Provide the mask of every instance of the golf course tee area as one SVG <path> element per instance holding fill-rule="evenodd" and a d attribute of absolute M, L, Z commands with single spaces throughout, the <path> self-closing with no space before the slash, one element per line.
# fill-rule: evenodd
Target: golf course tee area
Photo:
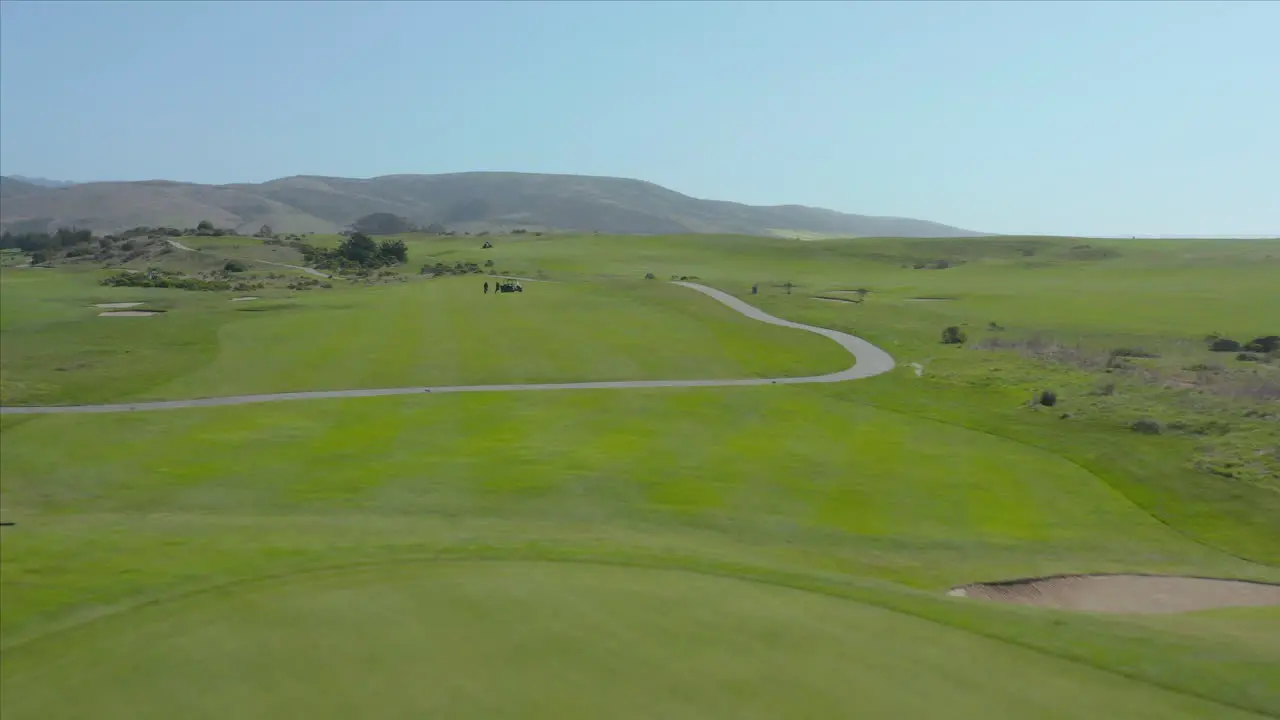
<path fill-rule="evenodd" d="M 42 263 L 6 250 L 0 280 L 0 718 L 232 718 L 1280 718 L 1280 316 L 1280 241 L 985 237 L 813 240 L 717 235 L 611 237 L 547 232 L 469 236 L 398 234 L 406 259 L 369 272 L 323 262 L 342 237 L 307 236 L 308 249 L 264 237 L 138 238 L 134 258 L 59 257 Z"/>

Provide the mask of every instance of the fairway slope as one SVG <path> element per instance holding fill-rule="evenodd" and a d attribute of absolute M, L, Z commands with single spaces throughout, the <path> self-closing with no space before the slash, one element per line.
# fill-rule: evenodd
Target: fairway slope
<path fill-rule="evenodd" d="M 1258 582 L 1191 577 L 1119 574 L 1115 575 L 1081 575 L 1026 579 L 968 585 L 951 590 L 951 595 L 1069 610 L 1097 612 L 1155 614 L 1185 612 L 1227 607 L 1280 606 L 1280 585 Z"/>
<path fill-rule="evenodd" d="M 856 706 L 859 717 L 1245 718 L 1229 707 L 988 638 L 847 599 L 730 578 L 652 569 L 527 562 L 457 562 L 426 566 L 379 568 L 288 577 L 139 609 L 12 652 L 21 660 L 21 673 L 6 662 L 6 718 L 82 717 L 120 718 L 229 717 L 247 718 L 310 717 L 739 718 L 840 717 Z"/>
<path fill-rule="evenodd" d="M 895 365 L 889 354 L 869 342 L 840 331 L 783 320 L 762 311 L 722 291 L 690 282 L 676 282 L 676 284 L 704 293 L 748 317 L 769 324 L 808 331 L 830 338 L 854 356 L 856 364 L 842 371 L 822 375 L 799 377 L 691 380 L 605 381 L 600 382 L 406 387 L 257 394 L 184 400 L 93 405 L 41 406 L 12 406 L 0 407 L 2 414 L 93 413 L 188 408 L 233 405 L 288 400 L 365 397 L 427 393 L 486 392 L 545 390 L 744 386 L 777 384 L 832 383 L 875 376 L 892 370 Z"/>

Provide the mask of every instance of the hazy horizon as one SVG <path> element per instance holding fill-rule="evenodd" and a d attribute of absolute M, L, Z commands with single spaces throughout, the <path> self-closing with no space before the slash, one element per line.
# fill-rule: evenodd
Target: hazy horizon
<path fill-rule="evenodd" d="M 1280 233 L 1280 140 L 1279 53 L 1267 30 L 1280 25 L 1280 5 L 1269 3 L 446 3 L 43 3 L 9 1 L 0 5 L 0 173 L 75 182 L 163 179 L 224 185 L 305 174 L 342 177 L 496 171 L 628 177 L 648 181 L 694 197 L 762 205 L 804 205 L 866 215 L 910 217 L 993 233 L 1096 236 L 1273 237 Z"/>

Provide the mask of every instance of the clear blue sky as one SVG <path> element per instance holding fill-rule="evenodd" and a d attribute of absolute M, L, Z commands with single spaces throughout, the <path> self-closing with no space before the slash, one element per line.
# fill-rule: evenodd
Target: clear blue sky
<path fill-rule="evenodd" d="M 347 176 L 492 170 L 610 175 L 646 179 L 694 196 L 759 204 L 799 203 L 864 214 L 916 217 L 986 231 L 1075 234 L 1280 234 L 1280 6 L 1277 2 L 872 3 L 728 2 L 563 3 L 27 2 L 0 2 L 0 172 L 80 181 L 164 178 L 209 183 L 259 181 L 296 174 Z"/>

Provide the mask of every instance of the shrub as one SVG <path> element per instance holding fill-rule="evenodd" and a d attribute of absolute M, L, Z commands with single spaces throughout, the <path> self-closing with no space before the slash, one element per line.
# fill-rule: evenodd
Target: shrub
<path fill-rule="evenodd" d="M 1245 345 L 1244 349 L 1250 352 L 1259 353 L 1268 353 L 1280 351 L 1280 336 L 1273 335 L 1263 337 L 1255 338 Z"/>
<path fill-rule="evenodd" d="M 495 264 L 494 260 L 490 259 L 485 262 L 485 267 L 487 267 L 491 268 L 495 266 Z"/>
<path fill-rule="evenodd" d="M 957 326 L 948 326 L 942 333 L 942 343 L 947 344 L 964 344 L 967 340 L 967 334 Z"/>
<path fill-rule="evenodd" d="M 656 279 L 656 277 L 653 272 L 649 272 L 644 275 L 646 280 L 652 280 Z"/>
<path fill-rule="evenodd" d="M 1144 418 L 1136 421 L 1131 425 L 1131 429 L 1136 432 L 1153 435 L 1162 433 L 1160 424 L 1156 421 L 1148 418 Z"/>
<path fill-rule="evenodd" d="M 1257 354 L 1249 352 L 1241 352 L 1236 357 L 1236 361 L 1247 362 L 1258 362 L 1262 360 L 1261 356 Z"/>
<path fill-rule="evenodd" d="M 1056 405 L 1057 401 L 1057 397 L 1055 392 L 1047 390 L 1040 392 L 1038 400 L 1039 404 L 1046 407 L 1052 407 Z"/>
<path fill-rule="evenodd" d="M 1110 353 L 1112 357 L 1139 358 L 1157 358 L 1161 356 L 1157 353 L 1151 352 L 1136 348 L 1122 348 L 1113 349 Z"/>
<path fill-rule="evenodd" d="M 226 262 L 223 269 L 229 273 L 238 273 L 247 271 L 248 267 L 238 260 L 231 259 Z"/>
<path fill-rule="evenodd" d="M 1213 352 L 1237 352 L 1241 350 L 1241 346 L 1239 342 L 1228 338 L 1224 338 L 1220 337 L 1212 341 L 1209 348 Z"/>
<path fill-rule="evenodd" d="M 183 276 L 179 273 L 152 268 L 144 272 L 131 273 L 122 272 L 102 280 L 101 285 L 120 287 L 147 287 L 170 288 L 194 291 L 223 291 L 231 289 L 231 284 L 225 281 L 203 279 Z"/>

